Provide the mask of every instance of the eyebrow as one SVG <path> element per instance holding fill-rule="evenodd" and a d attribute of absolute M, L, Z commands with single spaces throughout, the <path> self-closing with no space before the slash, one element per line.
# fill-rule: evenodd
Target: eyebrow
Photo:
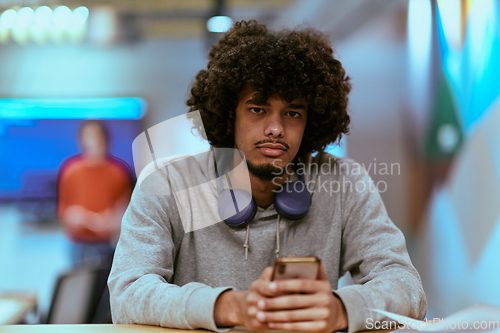
<path fill-rule="evenodd" d="M 287 103 L 286 108 L 299 109 L 306 110 L 305 105 L 301 104 L 288 104 Z"/>
<path fill-rule="evenodd" d="M 270 106 L 270 104 L 266 102 L 263 102 L 259 101 L 259 99 L 253 97 L 245 102 L 245 104 L 251 104 L 261 106 Z M 298 109 L 305 110 L 305 105 L 301 104 L 296 104 L 290 103 L 286 105 L 286 108 Z"/>
<path fill-rule="evenodd" d="M 246 101 L 245 104 L 252 104 L 262 106 L 270 106 L 270 104 L 266 102 L 262 102 L 260 99 L 253 97 L 252 98 Z"/>

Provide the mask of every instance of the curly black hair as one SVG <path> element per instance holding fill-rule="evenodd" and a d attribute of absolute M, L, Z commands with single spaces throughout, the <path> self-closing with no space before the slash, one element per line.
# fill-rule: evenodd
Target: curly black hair
<path fill-rule="evenodd" d="M 235 144 L 235 112 L 238 101 L 238 94 L 247 86 L 259 92 L 264 101 L 276 94 L 289 104 L 296 98 L 305 98 L 308 104 L 308 116 L 303 138 L 297 156 L 304 156 L 315 151 L 323 151 L 328 144 L 339 141 L 343 134 L 348 134 L 350 118 L 347 112 L 348 96 L 351 86 L 340 61 L 334 58 L 332 48 L 325 35 L 314 29 L 271 31 L 264 25 L 254 20 L 237 22 L 211 49 L 207 69 L 201 70 L 197 75 L 187 102 L 191 112 L 199 110 L 208 140 L 213 147 L 226 147 L 233 148 Z"/>

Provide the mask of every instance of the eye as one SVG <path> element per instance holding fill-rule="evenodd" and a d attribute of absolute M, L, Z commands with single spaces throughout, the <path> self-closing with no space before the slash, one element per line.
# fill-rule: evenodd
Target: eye
<path fill-rule="evenodd" d="M 286 114 L 290 115 L 290 117 L 295 118 L 297 118 L 301 116 L 302 115 L 298 112 L 292 111 L 288 111 Z"/>
<path fill-rule="evenodd" d="M 256 114 L 259 114 L 265 112 L 265 110 L 261 108 L 250 108 L 250 112 L 251 111 Z"/>

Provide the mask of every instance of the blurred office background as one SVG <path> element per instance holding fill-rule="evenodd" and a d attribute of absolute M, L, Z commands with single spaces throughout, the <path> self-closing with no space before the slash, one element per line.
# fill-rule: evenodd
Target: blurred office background
<path fill-rule="evenodd" d="M 217 0 L 79 0 L 0 0 L 0 292 L 31 292 L 37 294 L 40 312 L 47 312 L 57 275 L 70 267 L 69 244 L 56 217 L 57 174 L 60 163 L 78 151 L 76 132 L 81 120 L 91 118 L 103 119 L 111 134 L 111 152 L 133 168 L 132 141 L 144 129 L 186 112 L 185 100 L 194 77 L 205 65 L 208 48 L 232 20 L 255 19 L 276 28 L 291 27 L 302 24 L 327 32 L 352 82 L 353 88 L 350 96 L 351 132 L 339 147 L 329 147 L 334 154 L 350 157 L 365 165 L 379 187 L 390 217 L 405 235 L 412 260 L 421 273 L 429 304 L 428 317 L 443 317 L 477 302 L 500 305 L 500 289 L 498 285 L 500 244 L 500 113 L 500 0 Z M 183 140 L 169 142 L 183 150 Z"/>

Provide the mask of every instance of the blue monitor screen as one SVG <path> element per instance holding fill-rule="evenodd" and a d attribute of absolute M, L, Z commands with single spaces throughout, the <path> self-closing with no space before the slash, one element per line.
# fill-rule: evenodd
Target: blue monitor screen
<path fill-rule="evenodd" d="M 77 138 L 77 132 L 82 120 L 67 120 L 16 120 L 7 125 L 3 119 L 3 132 L 0 136 L 0 200 L 45 199 L 57 197 L 57 175 L 59 167 L 64 160 L 71 156 L 79 153 Z M 102 120 L 109 132 L 110 137 L 109 148 L 112 155 L 121 159 L 133 170 L 132 143 L 136 136 L 141 133 L 140 120 Z"/>

